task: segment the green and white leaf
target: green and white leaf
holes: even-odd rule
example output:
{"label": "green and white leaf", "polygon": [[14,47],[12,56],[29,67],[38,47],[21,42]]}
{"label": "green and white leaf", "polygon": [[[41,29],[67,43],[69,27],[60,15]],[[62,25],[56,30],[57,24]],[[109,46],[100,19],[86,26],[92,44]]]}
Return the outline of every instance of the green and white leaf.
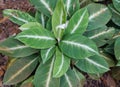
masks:
{"label": "green and white leaf", "polygon": [[120,37],[118,38],[117,39],[115,42],[114,50],[116,59],[119,60],[120,60]]}
{"label": "green and white leaf", "polygon": [[107,23],[111,18],[112,15],[108,8],[104,5],[102,4],[97,4],[93,3],[91,4],[90,4],[87,6],[89,14],[90,14],[89,19],[89,21],[88,28],[86,29],[90,30],[98,28],[105,25],[106,23],[107,25]]}
{"label": "green and white leaf", "polygon": [[59,78],[52,78],[53,68],[54,64],[55,56],[53,58],[44,64],[40,64],[38,68],[37,69],[36,73],[35,74],[33,84],[34,82],[35,87],[59,87],[60,82]]}
{"label": "green and white leaf", "polygon": [[58,0],[30,0],[30,1],[36,8],[38,10],[45,15],[49,17],[52,15],[56,4]]}
{"label": "green and white leaf", "polygon": [[36,20],[45,28],[47,19],[48,19],[44,14],[38,11],[37,11],[35,15]]}
{"label": "green and white leaf", "polygon": [[68,16],[71,17],[80,7],[80,5],[79,0],[63,0],[65,5],[66,11]]}
{"label": "green and white leaf", "polygon": [[53,55],[55,51],[55,46],[53,46],[47,49],[42,49],[41,52],[41,56],[43,63],[46,63]]}
{"label": "green and white leaf", "polygon": [[108,42],[108,40],[112,39],[113,36],[115,32],[115,29],[111,27],[109,28],[105,26],[104,26],[102,27],[101,27],[97,29],[92,30],[85,32],[85,34],[84,35],[88,37],[94,41],[97,45],[98,47],[102,46]]}
{"label": "green and white leaf", "polygon": [[38,28],[39,29],[43,29],[43,26],[37,22],[30,22],[28,23],[24,24],[18,28],[23,31],[26,30]]}
{"label": "green and white leaf", "polygon": [[10,20],[15,23],[19,25],[22,25],[29,22],[36,22],[36,19],[30,15],[28,13],[17,10],[9,9],[5,9],[3,12],[4,16],[10,17],[9,18]]}
{"label": "green and white leaf", "polygon": [[54,34],[58,41],[60,40],[63,34],[64,30],[66,26],[65,22],[66,24],[66,18],[67,18],[65,9],[64,4],[62,0],[58,0],[55,10],[52,17],[52,27]]}
{"label": "green and white leaf", "polygon": [[114,6],[116,10],[120,12],[120,0],[112,0]]}
{"label": "green and white leaf", "polygon": [[109,7],[112,13],[112,20],[116,25],[120,26],[120,12],[117,11],[111,3],[109,6]]}
{"label": "green and white leaf", "polygon": [[69,69],[70,65],[70,58],[69,58],[66,56],[61,52],[60,51],[57,47],[56,49],[56,57],[54,65],[53,73],[53,77],[56,78],[63,76],[67,71]]}
{"label": "green and white leaf", "polygon": [[120,66],[120,61],[118,61],[117,66]]}
{"label": "green and white leaf", "polygon": [[38,56],[34,55],[29,56],[24,58],[17,59],[7,70],[4,77],[3,82],[5,85],[11,85],[16,84],[26,79],[33,71],[36,67],[38,63]]}
{"label": "green and white leaf", "polygon": [[78,33],[83,34],[85,32],[88,25],[89,17],[88,12],[86,8],[85,8],[78,10],[72,17],[69,22],[67,28],[64,30],[66,30],[65,33],[69,34]]}
{"label": "green and white leaf", "polygon": [[95,56],[91,56],[91,57],[79,60],[80,61],[76,63],[76,66],[83,71],[89,73],[94,73],[95,74],[107,72],[109,69],[109,67],[107,63],[103,57],[102,56],[94,55]]}
{"label": "green and white leaf", "polygon": [[82,80],[84,79],[83,75],[79,72],[79,73],[70,69],[65,73],[65,75],[61,77],[60,82],[60,87],[83,87],[81,85],[83,84]]}
{"label": "green and white leaf", "polygon": [[15,39],[13,38],[15,37],[10,37],[5,40],[0,42],[0,53],[1,53],[8,56],[17,57],[23,57],[31,55],[37,52],[38,52],[38,50],[30,48],[31,47],[26,46],[22,43]]}
{"label": "green and white leaf", "polygon": [[91,40],[86,37],[82,36],[78,34],[71,34],[73,35],[68,35],[64,37],[62,41],[61,41],[59,45],[62,52],[66,55],[75,59],[83,59],[90,56],[97,54],[98,54],[98,52],[96,44]]}
{"label": "green and white leaf", "polygon": [[49,31],[45,29],[42,29],[37,28],[33,29],[30,29],[22,32],[17,35],[16,38],[17,39],[19,40],[28,46],[29,46],[33,48],[40,49],[45,49],[55,45],[56,41],[53,34]]}

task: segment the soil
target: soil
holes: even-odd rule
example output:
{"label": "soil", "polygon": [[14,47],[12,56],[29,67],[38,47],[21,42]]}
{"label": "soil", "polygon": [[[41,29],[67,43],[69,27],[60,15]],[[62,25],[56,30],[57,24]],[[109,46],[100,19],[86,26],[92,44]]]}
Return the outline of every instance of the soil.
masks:
{"label": "soil", "polygon": [[[2,11],[5,9],[18,9],[22,11],[30,12],[34,12],[34,9],[30,4],[28,0],[0,0],[0,41],[1,41],[6,38],[10,36],[18,33],[19,32],[18,25],[15,24],[8,20],[7,18],[3,18]],[[87,82],[86,80],[84,87],[120,87],[120,83],[119,81],[115,81],[111,76],[109,73],[110,72],[106,73],[98,80],[94,80],[90,78],[90,77],[86,75]],[[2,85],[2,81],[6,68],[8,60],[9,59],[5,56],[1,54],[0,55],[0,87],[11,87],[9,86],[4,86]]]}

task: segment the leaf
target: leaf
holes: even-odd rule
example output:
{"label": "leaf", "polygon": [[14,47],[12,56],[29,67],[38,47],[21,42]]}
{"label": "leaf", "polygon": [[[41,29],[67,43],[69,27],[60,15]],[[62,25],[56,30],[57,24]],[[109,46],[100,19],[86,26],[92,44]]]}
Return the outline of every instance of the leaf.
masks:
{"label": "leaf", "polygon": [[88,12],[86,8],[84,8],[79,10],[72,16],[72,17],[69,22],[67,28],[65,30],[67,31],[65,33],[69,34],[78,33],[83,34],[84,33],[86,29],[88,24],[88,19],[89,21],[88,16]]}
{"label": "leaf", "polygon": [[80,2],[80,8],[84,7],[93,2],[91,1],[93,0],[79,0]]}
{"label": "leaf", "polygon": [[34,82],[35,87],[59,87],[59,78],[52,78],[52,72],[54,63],[55,55],[52,59],[44,64],[40,64],[38,68],[37,69],[36,73],[35,74],[33,84]]}
{"label": "leaf", "polygon": [[36,67],[38,62],[38,56],[34,55],[31,56],[30,56],[23,58],[17,59],[7,70],[4,77],[3,81],[5,85],[11,85],[16,84],[26,79],[33,71]]}
{"label": "leaf", "polygon": [[85,32],[85,34],[84,35],[88,37],[90,38],[88,39],[91,39],[96,43],[98,47],[100,47],[104,45],[108,42],[108,40],[112,39],[113,36],[115,32],[115,29],[111,27],[109,28],[105,27],[107,26],[102,26],[104,27],[101,27],[97,29],[92,30]]}
{"label": "leaf", "polygon": [[120,61],[118,61],[117,66],[120,66]]}
{"label": "leaf", "polygon": [[30,29],[23,32],[22,32],[16,36],[16,39],[20,40],[20,41],[29,46],[33,48],[39,49],[43,49],[48,48],[55,45],[56,41],[53,34],[50,32],[48,30],[35,28],[36,29]]}
{"label": "leaf", "polygon": [[98,54],[98,51],[96,46],[94,42],[87,38],[78,34],[71,34],[73,35],[68,35],[64,37],[62,41],[61,41],[59,45],[62,52],[66,55],[75,59],[83,59],[90,56],[97,54]]}
{"label": "leaf", "polygon": [[115,42],[114,50],[116,59],[119,60],[120,60],[120,52],[119,54],[120,50],[120,37],[118,38],[117,39]]}
{"label": "leaf", "polygon": [[84,78],[83,77],[79,71],[79,73],[70,69],[69,69],[65,75],[61,77],[60,82],[60,87],[83,87],[81,85],[82,81],[80,81]]}
{"label": "leaf", "polygon": [[47,63],[45,62],[48,61],[53,55],[55,51],[55,46],[53,46],[47,49],[42,49],[41,52],[41,56],[43,63]]}
{"label": "leaf", "polygon": [[32,83],[33,79],[33,76],[29,78],[22,83],[20,87],[33,87],[33,81]]}
{"label": "leaf", "polygon": [[79,68],[83,71],[89,73],[94,73],[94,74],[107,72],[109,69],[107,62],[104,60],[105,59],[100,56],[94,55],[95,56],[91,56],[91,57],[79,60],[78,64],[77,62],[76,65],[78,68]]}
{"label": "leaf", "polygon": [[65,28],[64,28],[63,24],[65,24],[66,20],[66,16],[67,18],[66,14],[63,1],[62,0],[58,0],[58,2],[56,6],[55,10],[52,17],[52,27],[54,34],[58,41],[60,40],[63,34],[63,32]]}
{"label": "leaf", "polygon": [[15,37],[10,37],[5,40],[1,42],[0,43],[0,53],[10,56],[15,57],[23,57],[31,55],[37,52],[38,52],[38,50],[30,48],[31,47],[26,46],[22,43],[15,39],[13,38]]}
{"label": "leaf", "polygon": [[28,14],[28,13],[17,10],[9,9],[5,9],[3,12],[4,16],[8,16],[11,21],[19,25],[22,25],[29,22],[36,22],[35,18],[34,18]]}
{"label": "leaf", "polygon": [[120,80],[120,67],[114,67],[113,69],[112,67],[111,73],[112,77],[117,80]]}
{"label": "leaf", "polygon": [[120,0],[112,0],[114,6],[116,10],[120,12]]}
{"label": "leaf", "polygon": [[53,70],[53,77],[56,78],[60,77],[66,73],[70,66],[70,58],[69,58],[62,53],[60,51],[57,47],[56,50],[56,57]]}
{"label": "leaf", "polygon": [[120,12],[116,11],[116,10],[112,4],[110,4],[109,7],[112,13],[112,20],[116,25],[120,26]]}
{"label": "leaf", "polygon": [[63,0],[65,5],[66,10],[68,17],[71,17],[80,7],[80,5],[79,0]]}
{"label": "leaf", "polygon": [[115,61],[114,61],[112,56],[107,54],[108,53],[101,53],[101,56],[105,59],[109,66],[110,67],[114,67],[115,65]]}
{"label": "leaf", "polygon": [[36,20],[44,27],[46,26],[46,22],[48,18],[42,13],[41,14],[38,10],[35,15]]}
{"label": "leaf", "polygon": [[87,6],[89,14],[90,14],[89,19],[89,21],[88,28],[86,29],[90,30],[98,28],[105,25],[106,23],[107,25],[107,22],[111,19],[111,15],[112,16],[110,11],[109,10],[105,5],[92,3],[93,4],[90,4]]}
{"label": "leaf", "polygon": [[48,0],[30,0],[30,1],[34,6],[35,4],[35,6],[37,9],[38,10],[45,15],[49,17],[53,14],[53,11],[57,2],[57,0],[50,0],[52,1]]}
{"label": "leaf", "polygon": [[43,26],[41,25],[37,22],[30,22],[26,24],[24,24],[18,28],[23,31],[25,30],[34,29],[36,27],[39,29],[43,29]]}

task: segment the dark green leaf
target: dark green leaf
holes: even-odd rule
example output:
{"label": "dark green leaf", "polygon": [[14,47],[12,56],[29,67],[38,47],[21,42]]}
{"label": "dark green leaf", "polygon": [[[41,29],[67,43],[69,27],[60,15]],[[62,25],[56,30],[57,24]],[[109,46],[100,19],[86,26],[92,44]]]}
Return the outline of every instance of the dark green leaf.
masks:
{"label": "dark green leaf", "polygon": [[8,68],[5,74],[3,81],[5,85],[12,85],[20,82],[26,79],[33,71],[36,67],[38,62],[38,56],[34,55],[27,57],[18,59]]}

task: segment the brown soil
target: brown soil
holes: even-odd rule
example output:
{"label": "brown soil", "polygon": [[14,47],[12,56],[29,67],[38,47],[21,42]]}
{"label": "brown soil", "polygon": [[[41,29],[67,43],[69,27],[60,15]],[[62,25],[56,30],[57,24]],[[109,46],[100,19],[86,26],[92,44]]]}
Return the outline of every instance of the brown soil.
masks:
{"label": "brown soil", "polygon": [[[28,0],[0,0],[0,41],[10,36],[18,33],[19,32],[18,27],[19,26],[11,22],[6,18],[3,18],[2,11],[5,9],[9,9],[9,8],[22,10],[23,11],[30,12],[34,12],[34,8],[29,4]],[[94,80],[87,76],[86,75],[87,81],[85,83],[84,87],[120,87],[120,83],[119,85],[120,82],[116,82],[110,75],[111,74],[107,73],[105,74],[98,80]],[[2,83],[3,76],[6,69],[6,67],[8,59],[7,57],[1,54],[0,55],[0,87],[10,87],[8,86],[3,86]]]}

